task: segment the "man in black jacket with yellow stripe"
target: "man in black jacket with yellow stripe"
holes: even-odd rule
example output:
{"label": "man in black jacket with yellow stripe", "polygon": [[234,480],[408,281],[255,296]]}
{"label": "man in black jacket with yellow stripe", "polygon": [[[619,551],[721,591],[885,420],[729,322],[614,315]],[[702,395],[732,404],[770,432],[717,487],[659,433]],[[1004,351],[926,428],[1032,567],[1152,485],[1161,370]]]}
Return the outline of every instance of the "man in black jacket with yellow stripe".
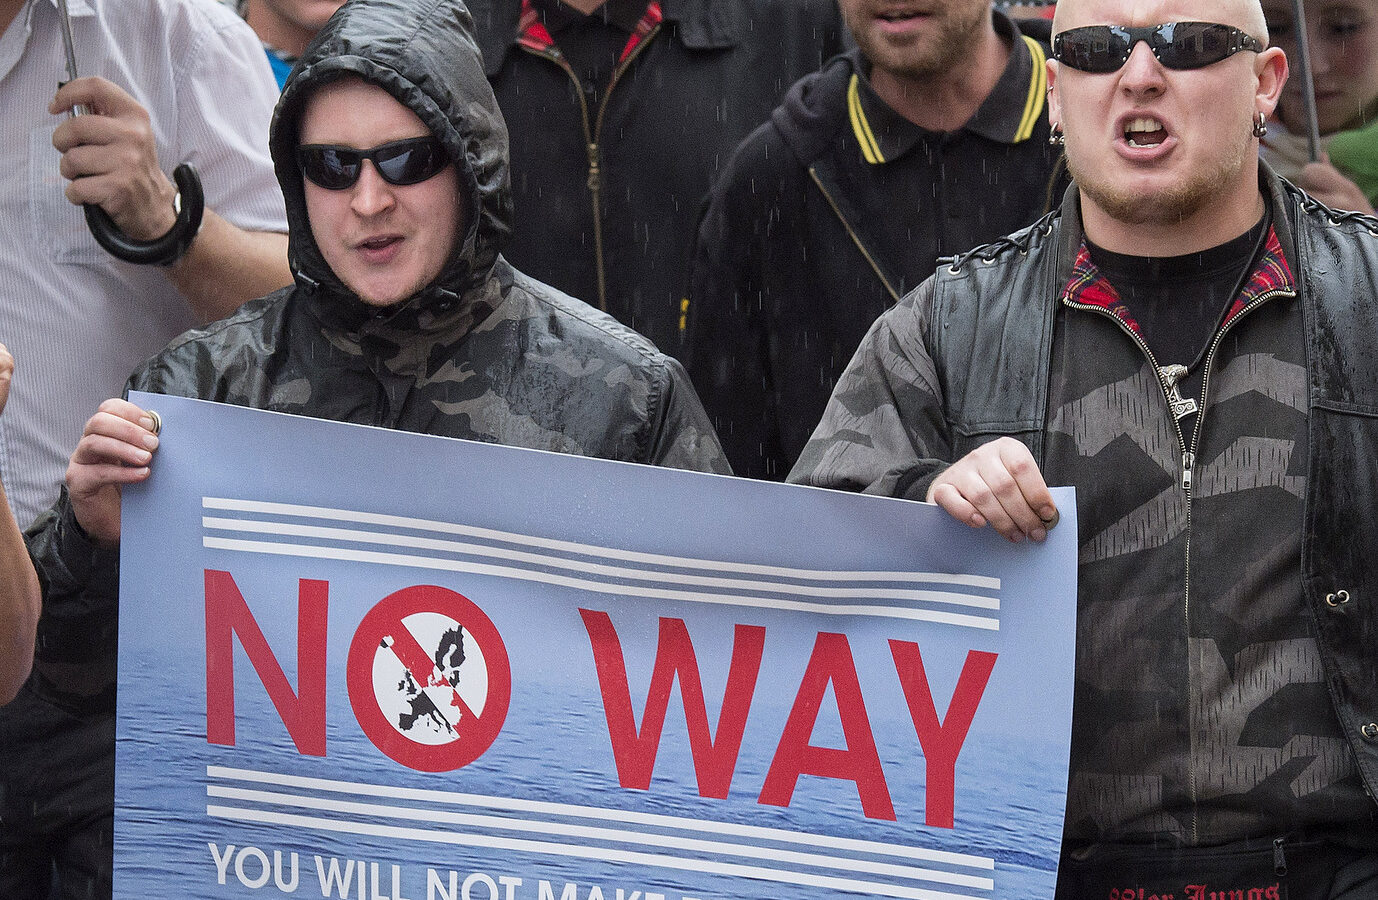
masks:
{"label": "man in black jacket with yellow stripe", "polygon": [[982,0],[923,4],[870,0],[839,0],[858,47],[795,84],[775,114],[740,146],[714,189],[700,227],[691,270],[684,338],[692,377],[737,474],[783,481],[821,415],[833,386],[873,319],[935,270],[937,258],[966,250],[1035,220],[1062,194],[1058,148],[1050,144],[1045,110],[1048,22],[1012,20]]}

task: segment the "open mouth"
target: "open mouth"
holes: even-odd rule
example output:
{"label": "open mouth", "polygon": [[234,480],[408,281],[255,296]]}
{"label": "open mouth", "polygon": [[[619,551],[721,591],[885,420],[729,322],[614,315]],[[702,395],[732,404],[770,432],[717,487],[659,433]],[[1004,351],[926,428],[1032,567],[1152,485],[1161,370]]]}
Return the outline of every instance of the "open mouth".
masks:
{"label": "open mouth", "polygon": [[363,241],[358,246],[362,249],[369,251],[375,251],[384,249],[400,240],[398,236],[381,236]]}
{"label": "open mouth", "polygon": [[906,23],[920,19],[927,18],[928,14],[921,11],[911,10],[895,10],[880,13],[876,16],[879,20],[887,23],[894,24]]}
{"label": "open mouth", "polygon": [[1126,142],[1132,147],[1148,148],[1157,146],[1167,139],[1167,132],[1163,124],[1153,117],[1139,117],[1130,121],[1125,128],[1124,135]]}

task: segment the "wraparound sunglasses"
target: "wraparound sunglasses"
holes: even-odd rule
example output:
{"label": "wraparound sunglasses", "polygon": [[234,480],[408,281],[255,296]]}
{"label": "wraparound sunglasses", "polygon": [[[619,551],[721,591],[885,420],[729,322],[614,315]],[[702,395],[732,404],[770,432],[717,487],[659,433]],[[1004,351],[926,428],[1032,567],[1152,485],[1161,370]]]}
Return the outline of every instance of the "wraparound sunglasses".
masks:
{"label": "wraparound sunglasses", "polygon": [[1171,69],[1196,69],[1219,62],[1240,51],[1260,52],[1265,48],[1258,40],[1233,26],[1203,22],[1172,22],[1152,26],[1132,27],[1109,25],[1094,25],[1069,29],[1053,36],[1053,58],[1074,69],[1092,73],[1108,73],[1120,69],[1129,58],[1135,44],[1145,41],[1159,62]]}
{"label": "wraparound sunglasses", "polygon": [[301,145],[296,148],[296,158],[303,175],[316,185],[329,190],[343,190],[352,187],[360,177],[363,160],[370,160],[382,178],[390,184],[401,186],[417,184],[438,174],[450,161],[442,144],[432,135],[386,143],[367,150],[331,145]]}

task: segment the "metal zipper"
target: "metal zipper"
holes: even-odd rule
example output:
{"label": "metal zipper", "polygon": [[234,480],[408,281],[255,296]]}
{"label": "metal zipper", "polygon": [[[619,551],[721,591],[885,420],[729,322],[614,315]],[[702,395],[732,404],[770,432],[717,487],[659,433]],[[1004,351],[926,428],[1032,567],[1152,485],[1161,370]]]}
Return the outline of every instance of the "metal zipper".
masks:
{"label": "metal zipper", "polygon": [[[1244,306],[1235,315],[1228,319],[1213,339],[1207,353],[1203,368],[1200,407],[1193,429],[1191,451],[1184,455],[1184,465],[1194,465],[1208,400],[1210,379],[1215,355],[1224,338],[1233,327],[1261,304],[1275,297],[1296,297],[1296,291],[1276,289],[1264,292]],[[1184,591],[1189,605],[1191,569],[1191,527],[1192,495],[1190,490],[1192,482],[1190,468],[1184,470],[1184,487],[1187,491],[1187,529]],[[1192,842],[1198,841],[1198,827],[1196,774],[1194,764],[1190,770],[1190,789],[1192,808]]]}
{"label": "metal zipper", "polygon": [[[1159,373],[1160,368],[1154,355],[1144,340],[1124,323],[1122,319],[1102,307],[1073,301],[1064,296],[1061,300],[1066,307],[1096,313],[1114,321],[1125,334],[1130,337],[1147,358],[1152,366],[1176,433],[1181,451],[1183,468],[1181,482],[1183,489],[1190,492],[1192,484],[1191,465],[1194,461],[1194,454],[1190,453],[1178,419],[1172,415],[1172,398]],[[1201,418],[1198,413],[1198,425]]]}
{"label": "metal zipper", "polygon": [[1253,299],[1228,320],[1213,339],[1207,354],[1204,365],[1200,406],[1203,414],[1199,414],[1193,430],[1192,445],[1193,452],[1197,448],[1204,417],[1204,411],[1208,397],[1208,392],[1213,360],[1222,341],[1235,324],[1263,303],[1276,297],[1286,297],[1291,298],[1296,296],[1296,290],[1274,289],[1263,293]]}
{"label": "metal zipper", "polygon": [[628,57],[617,64],[603,94],[594,123],[590,125],[589,109],[582,82],[564,57],[545,52],[522,48],[558,65],[573,81],[579,101],[588,163],[587,185],[590,194],[594,232],[598,303],[600,310],[607,312],[608,308],[601,208],[601,177],[599,140],[606,110],[613,91],[624,72],[661,29],[661,23],[657,23],[641,39]]}
{"label": "metal zipper", "polygon": [[[1184,570],[1183,621],[1187,639],[1190,634],[1190,606],[1193,473],[1201,431],[1205,416],[1211,370],[1215,355],[1224,338],[1236,323],[1264,302],[1275,297],[1296,297],[1296,291],[1277,289],[1259,295],[1228,320],[1212,339],[1204,364],[1200,402],[1189,446],[1186,441],[1178,419],[1173,417],[1173,426],[1178,436],[1182,468],[1180,484],[1186,495]],[[1070,308],[1091,311],[1112,319],[1136,343],[1152,365],[1171,417],[1172,397],[1162,378],[1157,360],[1144,340],[1115,315],[1102,307],[1075,302],[1063,296],[1063,303]],[[1198,796],[1195,767],[1193,763],[1188,769],[1190,802],[1192,806],[1192,841],[1198,840],[1197,801]],[[1187,671],[1189,697],[1194,693],[1191,670],[1189,665]],[[1194,758],[1194,731],[1189,720],[1189,737]]]}
{"label": "metal zipper", "polygon": [[601,215],[601,174],[599,166],[599,157],[600,151],[596,141],[590,141],[587,145],[588,162],[589,168],[587,179],[593,213],[598,305],[601,311],[608,312]]}
{"label": "metal zipper", "polygon": [[[601,208],[601,175],[599,163],[601,131],[605,114],[613,92],[621,77],[643,50],[650,44],[661,29],[661,23],[656,23],[640,40],[629,55],[617,65],[604,92],[600,103],[588,149],[590,167],[588,180],[592,202],[599,304],[601,310],[608,311]],[[583,99],[581,84],[580,92],[585,118],[585,132],[587,137],[587,106]]]}

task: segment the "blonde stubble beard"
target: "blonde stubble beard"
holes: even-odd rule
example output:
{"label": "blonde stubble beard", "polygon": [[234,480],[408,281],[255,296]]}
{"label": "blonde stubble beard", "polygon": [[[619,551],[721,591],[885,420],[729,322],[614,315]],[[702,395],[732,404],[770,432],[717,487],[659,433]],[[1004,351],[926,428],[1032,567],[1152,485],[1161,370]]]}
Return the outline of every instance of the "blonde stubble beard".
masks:
{"label": "blonde stubble beard", "polygon": [[1242,140],[1237,152],[1218,160],[1215,166],[1193,172],[1184,182],[1147,197],[1123,190],[1110,183],[1087,178],[1085,170],[1075,161],[1073,152],[1066,153],[1068,170],[1083,196],[1111,218],[1126,225],[1143,226],[1171,226],[1191,219],[1221,197],[1221,186],[1235,183],[1244,169],[1250,156],[1257,153],[1254,140]]}

